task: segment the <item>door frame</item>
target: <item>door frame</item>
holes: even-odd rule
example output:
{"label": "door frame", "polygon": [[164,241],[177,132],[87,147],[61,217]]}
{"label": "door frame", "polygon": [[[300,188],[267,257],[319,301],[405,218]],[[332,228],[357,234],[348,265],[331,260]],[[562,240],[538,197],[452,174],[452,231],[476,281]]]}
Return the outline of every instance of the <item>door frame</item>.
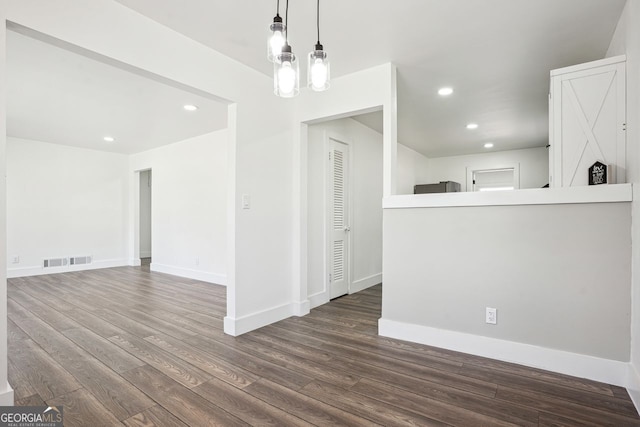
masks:
{"label": "door frame", "polygon": [[[331,297],[331,285],[330,274],[332,274],[332,255],[331,251],[333,239],[332,219],[330,210],[333,193],[333,171],[331,167],[333,163],[329,156],[332,151],[332,140],[345,144],[348,148],[349,152],[347,164],[348,172],[347,171],[348,195],[347,199],[348,207],[347,221],[349,228],[353,226],[353,148],[353,144],[351,140],[337,133],[325,131],[323,137],[324,143],[325,162],[324,173],[324,202],[323,207],[324,213],[323,217],[324,225],[324,277],[326,301],[330,301]],[[346,279],[347,281],[347,295],[351,293],[352,282],[353,252],[353,242],[351,231],[346,235],[347,243],[347,250],[346,259],[348,263]]]}

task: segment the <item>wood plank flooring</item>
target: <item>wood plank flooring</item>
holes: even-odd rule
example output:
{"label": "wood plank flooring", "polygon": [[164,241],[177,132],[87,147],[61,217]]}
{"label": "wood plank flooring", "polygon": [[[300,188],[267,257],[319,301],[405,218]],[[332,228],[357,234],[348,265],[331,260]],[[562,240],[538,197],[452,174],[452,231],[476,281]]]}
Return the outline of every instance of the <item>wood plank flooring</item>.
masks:
{"label": "wood plank flooring", "polygon": [[390,426],[640,426],[640,419],[625,389],[614,386],[377,336],[377,321],[380,316],[381,285],[334,301],[301,318],[292,318],[236,338],[223,334],[222,321],[225,311],[225,287],[151,272],[144,266],[107,269],[8,280],[9,379],[18,405],[64,405],[65,426],[202,426],[215,425],[292,426],[325,425]]}

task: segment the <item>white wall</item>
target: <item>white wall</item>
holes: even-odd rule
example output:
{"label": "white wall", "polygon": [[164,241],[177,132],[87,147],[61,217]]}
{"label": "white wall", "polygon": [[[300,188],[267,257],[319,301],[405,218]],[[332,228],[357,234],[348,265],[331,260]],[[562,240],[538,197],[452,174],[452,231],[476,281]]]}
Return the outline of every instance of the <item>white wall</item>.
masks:
{"label": "white wall", "polygon": [[[631,218],[630,203],[602,203],[598,204],[577,204],[391,209],[384,209],[384,280],[381,334],[447,347],[491,357],[624,385],[630,346],[630,281],[631,267],[630,238]],[[498,308],[498,325],[485,324],[485,307]],[[592,369],[584,369],[593,362]]]}
{"label": "white wall", "polygon": [[327,283],[326,252],[327,184],[328,176],[326,169],[328,162],[327,152],[331,151],[326,138],[331,137],[349,144],[352,170],[350,174],[351,190],[350,198],[352,217],[350,238],[351,260],[351,279],[350,294],[381,282],[382,262],[382,135],[352,119],[340,119],[308,127],[308,274],[308,293],[312,307],[330,301]]}
{"label": "white wall", "polygon": [[[326,264],[327,260],[327,250],[325,246],[327,213],[326,199],[329,195],[325,184],[328,178],[326,169],[328,148],[326,143],[324,125],[308,126],[307,195],[308,208],[307,213],[307,294],[312,308],[329,301]],[[332,124],[328,121],[327,125]]]}
{"label": "white wall", "polygon": [[634,183],[634,199],[632,206],[634,220],[632,226],[632,239],[634,243],[632,250],[632,288],[631,293],[632,305],[631,336],[631,375],[632,379],[629,389],[630,394],[637,407],[640,407],[640,243],[640,221],[636,220],[640,211],[640,64],[640,10],[640,5],[638,1],[628,0],[619,22],[607,53],[607,57],[626,54],[627,58],[626,70],[627,80],[627,181]]}
{"label": "white wall", "polygon": [[467,168],[482,169],[489,169],[509,167],[519,163],[520,167],[520,188],[541,188],[548,183],[548,170],[549,166],[547,149],[543,147],[527,149],[491,152],[481,154],[434,158],[430,158],[428,164],[428,181],[423,183],[436,183],[442,181],[453,181],[461,184],[461,191],[467,191]]}
{"label": "white wall", "polygon": [[[238,189],[238,196],[248,195],[251,203],[250,209],[239,209],[235,231],[238,242],[235,253],[243,255],[244,263],[236,268],[236,279],[247,284],[236,297],[242,300],[244,308],[251,318],[262,311],[266,301],[283,303],[266,306],[277,311],[280,306],[286,307],[287,317],[292,314],[288,308],[291,301],[291,280],[292,256],[290,227],[292,222],[292,211],[291,155],[292,148],[291,133],[287,132],[268,137],[253,146],[245,146],[239,152],[245,159],[244,167],[252,172]],[[260,241],[253,242],[254,238]]]}
{"label": "white wall", "polygon": [[152,246],[151,248],[152,237],[151,228],[152,224],[151,220],[152,204],[151,192],[152,182],[152,177],[151,170],[148,170],[140,172],[139,189],[140,201],[139,208],[140,219],[139,217],[140,237],[140,258],[148,258],[152,256]]}
{"label": "white wall", "polygon": [[227,163],[227,147],[228,131],[222,130],[130,156],[129,177],[137,184],[136,171],[151,169],[153,178],[152,191],[153,208],[151,213],[152,241],[152,270],[222,284],[226,284]]}
{"label": "white wall", "polygon": [[[94,263],[81,268],[97,268],[127,265],[126,226],[128,205],[127,156],[122,155],[9,137],[7,145],[7,225],[8,273],[10,277],[68,271],[73,267],[43,270],[42,265],[43,258],[91,255]],[[14,257],[19,257],[19,263],[12,263]]]}
{"label": "white wall", "polygon": [[398,144],[397,159],[397,190],[396,194],[414,194],[414,185],[431,183],[429,173],[429,159],[425,156],[404,145]]}
{"label": "white wall", "polygon": [[[14,393],[8,382],[7,367],[7,317],[6,258],[7,254],[6,249],[6,239],[6,145],[6,31],[0,29],[0,405],[5,406],[14,405]],[[0,2],[0,22],[5,27],[7,8],[6,2]]]}

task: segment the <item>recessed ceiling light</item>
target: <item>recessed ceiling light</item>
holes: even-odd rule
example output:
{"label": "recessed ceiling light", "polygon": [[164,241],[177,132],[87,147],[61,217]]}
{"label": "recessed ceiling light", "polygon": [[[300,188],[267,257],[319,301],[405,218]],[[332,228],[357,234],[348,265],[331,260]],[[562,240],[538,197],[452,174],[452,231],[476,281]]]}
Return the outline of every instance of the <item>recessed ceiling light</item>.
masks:
{"label": "recessed ceiling light", "polygon": [[438,94],[441,96],[448,96],[452,94],[453,93],[453,89],[449,87],[443,87],[438,90]]}
{"label": "recessed ceiling light", "polygon": [[195,105],[189,104],[186,105],[185,104],[183,108],[187,111],[195,111],[199,108]]}
{"label": "recessed ceiling light", "polygon": [[116,140],[113,137],[109,136],[105,136],[103,139],[104,141],[109,142],[113,142]]}
{"label": "recessed ceiling light", "polygon": [[466,128],[472,130],[477,129],[479,127],[478,124],[474,123],[471,123],[467,124]]}
{"label": "recessed ceiling light", "polygon": [[494,144],[492,143],[485,143],[484,146],[484,148],[493,148],[494,146]]}

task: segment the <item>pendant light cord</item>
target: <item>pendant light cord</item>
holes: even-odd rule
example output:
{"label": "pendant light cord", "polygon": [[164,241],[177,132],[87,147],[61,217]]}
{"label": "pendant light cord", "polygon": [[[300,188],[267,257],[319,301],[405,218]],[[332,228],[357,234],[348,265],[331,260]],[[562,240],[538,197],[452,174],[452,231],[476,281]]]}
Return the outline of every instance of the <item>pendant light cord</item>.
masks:
{"label": "pendant light cord", "polygon": [[320,30],[319,26],[320,22],[319,16],[320,8],[320,0],[317,0],[317,44],[320,44]]}
{"label": "pendant light cord", "polygon": [[285,40],[288,45],[288,33],[289,29],[288,20],[288,16],[289,0],[286,0],[285,22]]}

